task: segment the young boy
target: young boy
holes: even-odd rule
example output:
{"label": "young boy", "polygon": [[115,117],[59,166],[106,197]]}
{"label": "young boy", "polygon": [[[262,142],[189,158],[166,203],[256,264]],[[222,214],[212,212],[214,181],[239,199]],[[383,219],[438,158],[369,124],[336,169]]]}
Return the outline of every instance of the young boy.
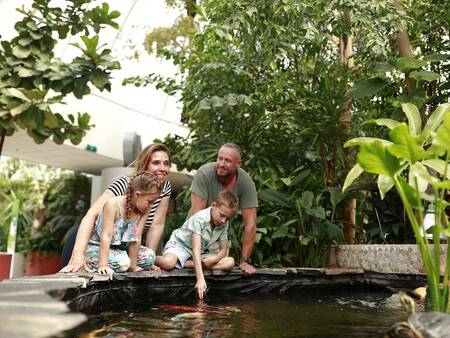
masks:
{"label": "young boy", "polygon": [[[238,198],[231,192],[225,190],[220,192],[209,208],[203,209],[192,216],[184,223],[182,227],[173,231],[169,240],[166,244],[163,251],[163,256],[157,256],[156,261],[156,265],[166,270],[176,268],[195,268],[197,281],[196,288],[200,299],[202,299],[207,288],[202,269],[202,265],[210,269],[231,270],[234,266],[234,259],[231,257],[227,257],[228,245],[228,234],[229,220],[235,213],[238,207]],[[219,250],[216,254],[206,253],[211,252],[217,245],[219,242]],[[193,261],[188,260],[192,257]]]}

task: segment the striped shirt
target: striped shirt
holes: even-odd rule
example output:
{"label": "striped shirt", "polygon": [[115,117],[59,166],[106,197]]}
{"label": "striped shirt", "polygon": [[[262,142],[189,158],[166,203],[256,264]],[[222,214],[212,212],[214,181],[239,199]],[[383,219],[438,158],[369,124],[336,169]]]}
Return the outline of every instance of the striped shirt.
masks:
{"label": "striped shirt", "polygon": [[[170,181],[166,180],[163,186],[162,191],[159,198],[153,203],[151,210],[145,224],[144,229],[147,230],[152,223],[158,207],[162,199],[162,198],[171,196],[172,187]],[[119,178],[111,184],[108,188],[116,196],[121,196],[125,195],[128,183],[128,177],[124,176]]]}

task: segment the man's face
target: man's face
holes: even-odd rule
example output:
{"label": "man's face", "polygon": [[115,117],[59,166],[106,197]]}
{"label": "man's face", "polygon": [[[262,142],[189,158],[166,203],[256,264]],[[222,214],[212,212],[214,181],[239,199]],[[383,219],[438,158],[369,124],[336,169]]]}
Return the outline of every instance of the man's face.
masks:
{"label": "man's face", "polygon": [[228,147],[223,147],[219,150],[216,162],[216,172],[218,177],[228,177],[234,175],[241,164],[241,160],[238,152],[236,149]]}

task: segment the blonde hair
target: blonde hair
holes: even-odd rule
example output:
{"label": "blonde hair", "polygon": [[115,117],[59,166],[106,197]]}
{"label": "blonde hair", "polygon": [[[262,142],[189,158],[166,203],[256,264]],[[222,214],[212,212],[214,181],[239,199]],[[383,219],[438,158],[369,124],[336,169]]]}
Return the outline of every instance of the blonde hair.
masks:
{"label": "blonde hair", "polygon": [[162,184],[155,175],[149,172],[141,172],[136,175],[131,177],[128,184],[127,188],[126,197],[126,219],[130,218],[132,210],[135,205],[133,205],[132,196],[133,192],[139,191],[145,194],[161,193],[162,188]]}
{"label": "blonde hair", "polygon": [[236,212],[239,207],[239,201],[237,196],[232,192],[226,190],[222,190],[216,197],[213,201],[219,206],[224,206],[231,209],[235,212]]}
{"label": "blonde hair", "polygon": [[134,169],[134,173],[135,175],[140,172],[146,171],[149,163],[151,159],[152,154],[157,151],[161,151],[166,152],[169,158],[169,166],[171,163],[171,154],[169,149],[164,144],[160,144],[156,143],[157,144],[151,144],[144,148],[140,153],[137,158],[133,161],[131,165],[133,165]]}

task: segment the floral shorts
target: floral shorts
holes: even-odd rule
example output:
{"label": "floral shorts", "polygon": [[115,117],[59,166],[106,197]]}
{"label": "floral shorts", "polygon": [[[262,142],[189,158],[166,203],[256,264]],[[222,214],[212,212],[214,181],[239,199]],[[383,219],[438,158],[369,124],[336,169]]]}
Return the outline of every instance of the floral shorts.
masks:
{"label": "floral shorts", "polygon": [[[114,248],[110,248],[108,255],[108,263],[114,272],[125,272],[129,269],[130,265],[130,259],[126,250],[123,250]],[[155,255],[154,251],[144,246],[140,246],[138,253],[137,265],[145,269],[147,269],[154,265],[155,259]],[[86,258],[88,262],[88,267],[93,270],[98,270],[99,252],[100,246],[95,244],[89,244],[87,250],[86,254]]]}

